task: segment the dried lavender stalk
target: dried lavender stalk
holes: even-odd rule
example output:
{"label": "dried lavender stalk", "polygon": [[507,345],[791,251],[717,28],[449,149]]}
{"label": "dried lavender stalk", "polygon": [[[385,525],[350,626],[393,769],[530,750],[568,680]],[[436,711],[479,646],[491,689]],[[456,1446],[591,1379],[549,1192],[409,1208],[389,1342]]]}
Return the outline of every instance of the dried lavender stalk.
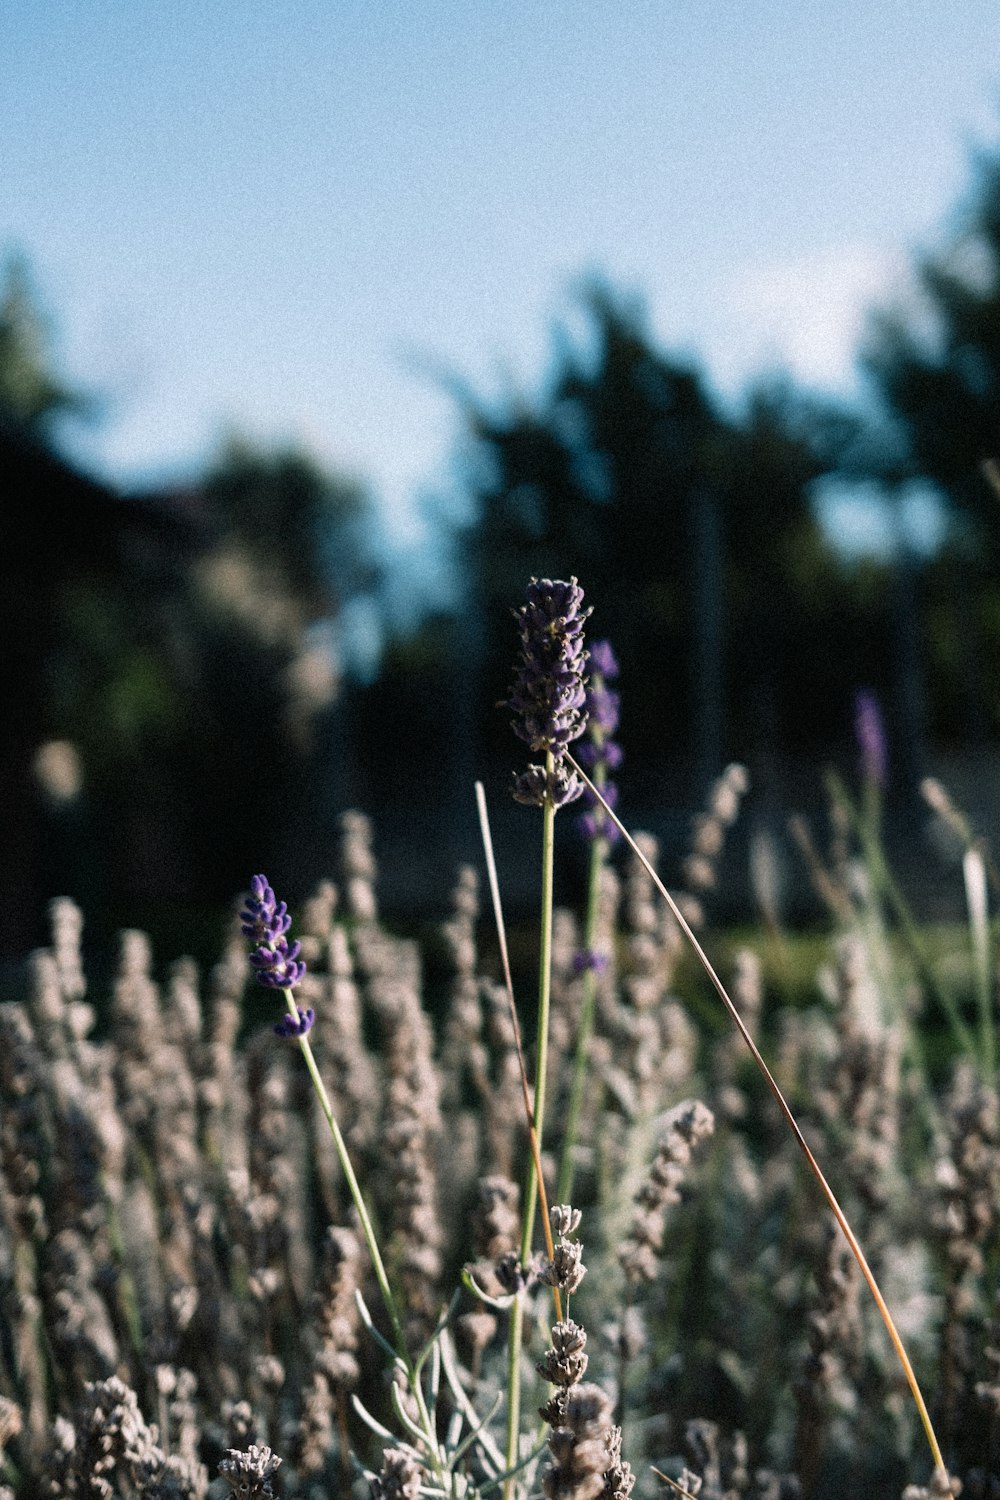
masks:
{"label": "dried lavender stalk", "polygon": [[[635,1482],[630,1466],[621,1456],[621,1429],[612,1424],[612,1402],[599,1385],[581,1382],[588,1364],[586,1331],[567,1315],[551,1328],[551,1344],[536,1365],[539,1375],[556,1389],[539,1412],[551,1430],[548,1440],[550,1463],[542,1478],[543,1494],[550,1500],[628,1500]],[[554,1258],[545,1262],[541,1277],[561,1289],[567,1301],[585,1276],[580,1243],[570,1238],[579,1228],[581,1214],[568,1205],[556,1205],[549,1212],[556,1237]]]}
{"label": "dried lavender stalk", "polygon": [[406,1304],[408,1340],[413,1345],[423,1340],[437,1315],[443,1235],[437,1201],[437,1177],[433,1157],[441,1131],[440,1082],[433,1060],[433,1033],[420,1001],[419,970],[415,949],[369,933],[359,939],[359,954],[368,976],[368,998],[383,1027],[386,1108],[381,1131],[381,1147],[388,1170],[386,1175],[392,1227],[387,1252],[389,1263],[395,1268]]}
{"label": "dried lavender stalk", "polygon": [[662,1247],[666,1210],[680,1200],[680,1190],[694,1146],[714,1131],[714,1115],[701,1101],[690,1100],[677,1105],[663,1117],[663,1136],[647,1180],[636,1196],[636,1208],[629,1233],[618,1251],[618,1258],[628,1282],[653,1281],[657,1275],[659,1254]]}
{"label": "dried lavender stalk", "polygon": [[794,1445],[795,1469],[808,1495],[813,1493],[823,1454],[823,1448],[832,1412],[849,1408],[856,1398],[855,1382],[860,1366],[863,1339],[858,1298],[861,1275],[836,1224],[832,1220],[827,1223],[824,1255],[817,1272],[818,1305],[809,1315],[809,1351],[795,1389],[797,1415]]}
{"label": "dried lavender stalk", "polygon": [[996,1092],[983,1084],[970,1063],[960,1063],[956,1068],[946,1106],[947,1141],[943,1143],[935,1168],[936,1204],[932,1216],[944,1248],[947,1270],[942,1338],[942,1427],[950,1436],[960,1432],[974,1399],[970,1318],[982,1298],[980,1282],[985,1266],[984,1247],[995,1239],[998,1227],[1000,1182],[1000,1104]]}
{"label": "dried lavender stalk", "polygon": [[718,861],[724,847],[727,834],[739,815],[741,803],[749,788],[749,780],[746,770],[742,765],[731,764],[712,785],[706,810],[695,819],[691,852],[684,863],[684,876],[688,889],[699,899],[712,890],[716,885]]}
{"label": "dried lavender stalk", "polygon": [[[299,1475],[318,1475],[327,1465],[333,1442],[335,1421],[342,1445],[346,1431],[346,1399],[356,1387],[361,1373],[357,1356],[359,1340],[360,1318],[355,1298],[360,1279],[363,1250],[357,1236],[348,1229],[327,1229],[320,1280],[313,1298],[314,1342],[311,1374],[303,1392],[301,1410],[292,1443],[292,1459]],[[349,1473],[349,1454],[342,1450],[342,1471]]]}

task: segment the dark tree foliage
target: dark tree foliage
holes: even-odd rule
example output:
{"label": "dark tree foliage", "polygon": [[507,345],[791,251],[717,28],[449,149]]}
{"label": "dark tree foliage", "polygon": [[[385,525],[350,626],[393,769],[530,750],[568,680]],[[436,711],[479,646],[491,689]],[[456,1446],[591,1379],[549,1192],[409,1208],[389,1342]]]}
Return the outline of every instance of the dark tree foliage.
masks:
{"label": "dark tree foliage", "polygon": [[1000,509],[983,478],[980,466],[1000,452],[1000,157],[983,157],[977,162],[974,185],[960,232],[946,252],[926,258],[918,265],[918,296],[914,304],[875,315],[863,359],[897,425],[902,444],[898,469],[933,480],[976,532],[976,542],[994,562],[1000,549]]}
{"label": "dark tree foliage", "polygon": [[237,435],[227,441],[200,487],[206,527],[214,547],[238,547],[261,568],[269,572],[276,586],[295,597],[303,611],[317,618],[336,614],[351,595],[372,590],[377,580],[376,561],[371,544],[372,515],[368,495],[359,483],[326,473],[311,456],[295,448],[261,449]]}
{"label": "dark tree foliage", "polygon": [[840,736],[849,720],[849,701],[873,633],[860,601],[825,542],[809,501],[812,482],[837,464],[830,418],[778,386],[755,393],[739,418],[723,414],[697,371],[657,351],[636,311],[604,287],[592,287],[583,298],[590,334],[587,350],[563,349],[546,393],[534,404],[515,403],[500,412],[469,402],[476,518],[465,539],[466,568],[484,630],[481,732],[495,756],[512,754],[506,722],[491,706],[505,695],[514,632],[507,613],[530,575],[579,576],[595,609],[592,630],[613,640],[622,664],[623,709],[622,740],[634,765],[686,761],[700,784],[730,755],[751,756],[774,746],[813,748]]}
{"label": "dark tree foliage", "polygon": [[8,261],[0,301],[0,435],[41,442],[49,442],[59,418],[68,415],[82,415],[89,409],[89,403],[83,395],[62,382],[53,372],[50,353],[51,335],[26,263],[22,258],[15,256]]}
{"label": "dark tree foliage", "polygon": [[863,360],[889,415],[890,453],[879,474],[893,485],[914,477],[932,482],[946,502],[951,522],[946,545],[924,572],[930,627],[927,634],[934,731],[942,737],[995,735],[1000,719],[1000,702],[993,665],[1000,643],[996,582],[1000,558],[1000,497],[983,470],[1000,455],[1000,154],[981,155],[975,163],[973,185],[948,248],[919,262],[915,298],[873,317]]}
{"label": "dark tree foliage", "polygon": [[56,451],[59,417],[83,405],[56,375],[48,332],[22,268],[15,266],[0,296],[0,483],[7,537],[0,558],[0,621],[5,643],[2,672],[6,712],[0,743],[5,839],[0,866],[0,895],[10,916],[0,953],[21,951],[42,936],[45,899],[66,892],[84,901],[100,937],[129,911],[161,928],[172,912],[204,910],[214,922],[251,869],[268,860],[277,871],[293,862],[304,827],[320,840],[317,812],[341,674],[336,619],[345,602],[377,581],[368,500],[359,486],[332,477],[295,451],[261,452],[233,441],[199,487],[127,498],[77,473]]}

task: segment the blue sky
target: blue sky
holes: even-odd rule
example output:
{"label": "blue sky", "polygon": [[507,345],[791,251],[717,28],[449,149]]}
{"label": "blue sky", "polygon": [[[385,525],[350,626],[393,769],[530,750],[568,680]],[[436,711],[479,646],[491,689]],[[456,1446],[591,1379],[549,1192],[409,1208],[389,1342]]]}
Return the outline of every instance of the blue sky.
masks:
{"label": "blue sky", "polygon": [[1000,138],[1000,5],[988,0],[622,0],[269,0],[0,0],[0,248],[25,252],[56,327],[65,370],[105,398],[104,420],[76,441],[89,466],[124,484],[196,468],[230,425],[265,439],[297,439],[372,485],[397,540],[416,536],[418,496],[447,488],[458,423],[454,406],[426,371],[451,368],[482,391],[537,387],[547,366],[554,322],[569,315],[573,283],[594,269],[645,298],[652,328],[666,347],[697,356],[716,388],[732,394],[753,374],[783,366],[813,385],[848,390],[864,306],[898,288],[915,251],[936,244],[968,180],[969,148]]}

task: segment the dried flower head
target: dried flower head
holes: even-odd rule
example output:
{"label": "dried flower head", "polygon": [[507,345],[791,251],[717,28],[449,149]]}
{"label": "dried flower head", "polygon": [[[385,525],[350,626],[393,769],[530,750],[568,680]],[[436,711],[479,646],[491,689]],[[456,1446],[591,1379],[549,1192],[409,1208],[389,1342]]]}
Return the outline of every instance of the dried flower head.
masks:
{"label": "dried flower head", "polygon": [[370,1480],[373,1500],[417,1500],[420,1481],[420,1469],[414,1458],[402,1448],[387,1448],[383,1455],[383,1466],[381,1472]]}
{"label": "dried flower head", "polygon": [[533,578],[528,586],[527,603],[514,610],[521,638],[521,654],[508,704],[513,712],[513,730],[533,751],[553,755],[554,769],[533,766],[515,782],[514,795],[518,801],[538,805],[548,800],[558,806],[574,799],[581,791],[579,779],[559,763],[568,745],[582,734],[586,725],[586,696],[582,674],[588,657],[583,644],[583,625],[590,611],[582,608],[583,592],[575,578],[565,581]]}
{"label": "dried flower head", "polygon": [[228,1450],[227,1457],[219,1463],[219,1473],[239,1500],[272,1500],[274,1492],[270,1482],[282,1461],[268,1446],[252,1444],[246,1451]]}
{"label": "dried flower head", "polygon": [[[620,703],[619,695],[607,687],[607,682],[618,677],[619,667],[609,642],[601,639],[593,644],[590,653],[591,676],[586,689],[587,737],[576,753],[580,762],[588,772],[608,804],[613,808],[617,807],[618,789],[608,775],[621,765],[623,757],[621,748],[611,737],[618,728]],[[578,819],[578,825],[585,838],[592,841],[600,837],[612,843],[619,839],[619,831],[592,792],[585,788],[583,796],[587,809]]]}
{"label": "dried flower head", "polygon": [[565,1389],[578,1383],[586,1371],[589,1356],[585,1353],[586,1337],[585,1329],[570,1319],[554,1323],[551,1332],[552,1345],[536,1365],[539,1374],[550,1384]]}
{"label": "dried flower head", "polygon": [[617,1464],[610,1448],[612,1402],[596,1384],[575,1384],[557,1394],[542,1410],[542,1417],[553,1427],[548,1442],[552,1462],[543,1478],[543,1492],[547,1500],[596,1500],[605,1492],[609,1468],[620,1466],[620,1449]]}
{"label": "dried flower head", "polygon": [[578,1289],[586,1273],[586,1268],[582,1262],[582,1246],[578,1243],[561,1236],[554,1243],[552,1259],[545,1257],[541,1264],[540,1278],[544,1283],[557,1287],[569,1296]]}

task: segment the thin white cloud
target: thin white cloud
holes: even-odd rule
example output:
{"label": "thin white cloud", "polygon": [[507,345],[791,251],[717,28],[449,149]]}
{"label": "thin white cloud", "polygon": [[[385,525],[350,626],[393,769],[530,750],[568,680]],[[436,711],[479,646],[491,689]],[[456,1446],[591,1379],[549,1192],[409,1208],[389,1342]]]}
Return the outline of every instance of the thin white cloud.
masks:
{"label": "thin white cloud", "polygon": [[842,390],[853,383],[867,315],[874,305],[890,301],[906,274],[906,260],[896,253],[863,244],[846,244],[778,263],[745,268],[719,287],[712,329],[704,341],[708,365],[717,380],[726,386],[743,384],[747,378],[780,367],[809,385]]}

